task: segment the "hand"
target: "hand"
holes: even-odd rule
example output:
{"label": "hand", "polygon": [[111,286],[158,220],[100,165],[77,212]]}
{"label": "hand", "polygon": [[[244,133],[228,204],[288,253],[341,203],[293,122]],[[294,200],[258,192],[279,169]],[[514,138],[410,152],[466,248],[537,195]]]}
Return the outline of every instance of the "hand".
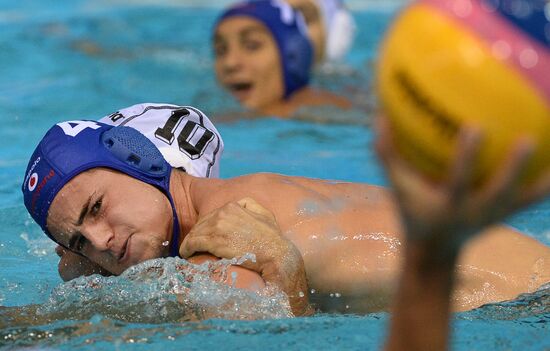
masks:
{"label": "hand", "polygon": [[300,253],[294,245],[282,235],[273,214],[252,199],[246,198],[236,202],[231,202],[199,219],[184,239],[179,252],[181,257],[187,258],[199,252],[207,252],[217,257],[230,259],[236,257],[241,257],[248,253],[252,253],[257,257],[255,262],[246,261],[242,266],[258,272],[266,282],[275,284],[287,294],[294,314],[298,316],[311,313],[308,302],[307,282],[303,260]]}
{"label": "hand", "polygon": [[96,264],[84,257],[68,250],[59,245],[54,249],[60,258],[60,261],[58,265],[58,271],[60,276],[65,282],[81,276],[86,276],[94,274],[100,274],[108,277],[111,273],[105,270]]}
{"label": "hand", "polygon": [[472,186],[471,182],[476,156],[479,152],[482,136],[480,132],[473,128],[465,128],[460,131],[456,156],[452,163],[450,179],[437,183],[428,180],[402,160],[394,148],[393,139],[387,120],[379,118],[377,126],[378,130],[377,151],[382,160],[389,178],[393,186],[409,242],[430,241],[436,244],[438,248],[446,248],[456,252],[466,240],[486,226],[502,219],[513,212],[537,200],[550,193],[550,168],[535,182],[528,185],[519,184],[526,165],[533,153],[533,144],[526,138],[521,139],[510,149],[509,157],[495,173],[487,183],[477,187]]}

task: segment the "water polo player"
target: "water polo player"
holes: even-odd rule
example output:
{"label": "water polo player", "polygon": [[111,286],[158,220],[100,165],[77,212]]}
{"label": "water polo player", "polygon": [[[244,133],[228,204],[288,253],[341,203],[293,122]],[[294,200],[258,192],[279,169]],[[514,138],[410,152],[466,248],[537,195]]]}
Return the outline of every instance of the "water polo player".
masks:
{"label": "water polo player", "polygon": [[286,0],[292,7],[303,15],[308,29],[308,33],[314,48],[315,58],[316,63],[332,62],[341,61],[350,49],[354,40],[356,28],[354,19],[345,6],[342,0]]}
{"label": "water polo player", "polygon": [[[204,252],[223,258],[238,257],[250,252],[256,255],[256,264],[248,267],[259,273],[265,281],[278,285],[289,297],[295,314],[300,315],[307,312],[307,291],[315,289],[311,299],[320,310],[362,313],[386,307],[397,277],[401,260],[402,229],[394,201],[386,189],[376,186],[261,173],[226,179],[196,177],[168,165],[148,138],[136,130],[127,127],[132,121],[154,115],[162,115],[163,123],[144,133],[165,143],[173,143],[193,161],[207,166],[218,161],[215,153],[220,145],[219,137],[204,115],[194,108],[144,104],[110,115],[120,125],[115,127],[91,121],[60,123],[52,127],[40,143],[30,160],[23,185],[25,204],[31,215],[49,237],[68,249],[86,257],[113,274],[118,274],[128,267],[150,258],[178,255],[185,258]],[[523,292],[533,291],[543,284],[550,271],[550,248],[507,227],[497,226],[466,246],[458,269],[460,281],[455,290],[455,310],[465,310],[488,302],[510,299]],[[257,285],[258,281],[249,277],[250,284]],[[251,272],[241,267],[243,275]]]}
{"label": "water polo player", "polygon": [[313,48],[307,34],[307,29],[302,16],[285,2],[277,0],[260,0],[236,4],[224,11],[215,24],[213,40],[216,76],[220,84],[236,98],[243,106],[262,114],[284,117],[290,117],[299,107],[306,106],[330,105],[346,109],[351,107],[347,100],[328,92],[315,90],[309,87],[309,83],[313,60]]}

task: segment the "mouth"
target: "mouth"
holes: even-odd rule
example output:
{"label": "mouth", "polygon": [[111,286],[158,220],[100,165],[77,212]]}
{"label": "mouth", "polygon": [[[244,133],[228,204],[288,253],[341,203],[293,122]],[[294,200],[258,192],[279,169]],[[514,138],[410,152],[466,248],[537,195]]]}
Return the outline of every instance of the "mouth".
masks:
{"label": "mouth", "polygon": [[250,82],[237,82],[239,83],[234,83],[226,84],[226,85],[228,89],[231,93],[234,96],[240,101],[242,101],[249,97],[253,89],[253,84]]}
{"label": "mouth", "polygon": [[130,248],[130,241],[132,237],[132,235],[130,235],[126,240],[119,254],[118,259],[119,264],[123,263],[128,260],[129,256]]}

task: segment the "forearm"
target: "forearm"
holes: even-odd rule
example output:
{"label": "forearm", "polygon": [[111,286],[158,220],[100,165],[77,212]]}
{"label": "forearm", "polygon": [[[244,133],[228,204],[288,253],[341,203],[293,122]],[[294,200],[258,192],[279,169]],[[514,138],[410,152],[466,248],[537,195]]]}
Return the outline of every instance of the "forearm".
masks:
{"label": "forearm", "polygon": [[307,279],[305,268],[302,257],[299,255],[292,255],[276,262],[274,261],[265,265],[261,276],[268,282],[275,285],[284,292],[288,297],[291,308],[293,313],[296,317],[313,315],[314,311],[309,302],[309,295]]}
{"label": "forearm", "polygon": [[111,273],[105,270],[96,264],[84,257],[69,251],[61,248],[58,252],[61,256],[58,266],[58,272],[63,281],[68,281],[81,276],[88,276],[94,274],[100,274],[106,276],[112,275]]}
{"label": "forearm", "polygon": [[447,344],[449,332],[450,306],[450,296],[452,291],[454,276],[454,265],[456,261],[456,253],[449,253],[448,257],[434,256],[434,248],[424,244],[413,243],[406,245],[403,271],[393,303],[390,330],[386,350],[443,350],[447,348]]}
{"label": "forearm", "polygon": [[[214,272],[212,279],[233,287],[258,292],[265,288],[265,282],[271,283],[284,292],[288,297],[292,311],[295,316],[304,316],[313,314],[313,311],[309,304],[305,274],[303,264],[297,266],[302,269],[289,271],[279,264],[274,264],[268,265],[261,274],[240,266],[229,266],[224,277],[218,272]],[[220,259],[207,253],[190,257],[189,261],[195,264],[200,264],[209,261],[215,261]]]}

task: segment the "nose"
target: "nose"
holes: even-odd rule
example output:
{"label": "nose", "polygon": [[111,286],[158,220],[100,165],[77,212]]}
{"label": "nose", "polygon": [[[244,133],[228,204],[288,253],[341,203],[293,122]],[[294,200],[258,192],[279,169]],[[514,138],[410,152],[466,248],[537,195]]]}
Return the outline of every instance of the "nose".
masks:
{"label": "nose", "polygon": [[240,70],[243,62],[241,52],[240,50],[234,47],[230,47],[225,54],[221,60],[222,66],[224,73],[229,74]]}
{"label": "nose", "polygon": [[102,251],[112,250],[114,246],[114,233],[107,225],[100,223],[96,223],[94,224],[89,224],[82,228],[82,233],[95,249]]}

